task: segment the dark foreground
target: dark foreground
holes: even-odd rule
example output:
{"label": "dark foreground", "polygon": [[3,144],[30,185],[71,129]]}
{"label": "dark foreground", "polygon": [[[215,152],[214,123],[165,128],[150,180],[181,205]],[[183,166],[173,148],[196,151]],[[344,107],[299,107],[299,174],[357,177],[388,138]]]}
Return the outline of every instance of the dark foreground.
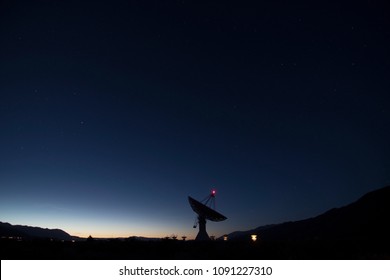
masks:
{"label": "dark foreground", "polygon": [[390,241],[319,241],[263,242],[259,241],[253,242],[216,241],[204,242],[171,240],[151,241],[123,240],[101,240],[70,242],[64,241],[37,240],[22,241],[4,239],[0,241],[1,259],[100,259],[216,259],[310,259],[321,260],[332,259],[336,260],[343,259],[390,259]]}

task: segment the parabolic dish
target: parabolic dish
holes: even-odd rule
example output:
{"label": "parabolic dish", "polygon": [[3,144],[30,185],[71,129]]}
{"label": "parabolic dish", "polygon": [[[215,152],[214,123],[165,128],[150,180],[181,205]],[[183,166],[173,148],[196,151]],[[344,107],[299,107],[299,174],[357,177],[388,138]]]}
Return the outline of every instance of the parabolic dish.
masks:
{"label": "parabolic dish", "polygon": [[202,203],[189,196],[188,198],[191,208],[192,206],[193,211],[197,213],[200,216],[208,220],[216,222],[221,221],[223,221],[227,219],[226,217]]}

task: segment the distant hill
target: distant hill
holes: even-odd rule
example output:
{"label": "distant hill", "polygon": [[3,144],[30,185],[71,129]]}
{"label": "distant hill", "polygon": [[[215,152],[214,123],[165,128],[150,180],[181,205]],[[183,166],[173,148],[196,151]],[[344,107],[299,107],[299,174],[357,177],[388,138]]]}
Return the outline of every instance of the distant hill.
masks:
{"label": "distant hill", "polygon": [[355,202],[343,207],[332,209],[316,217],[298,221],[285,223],[274,225],[262,226],[249,231],[235,232],[228,235],[229,240],[240,240],[249,239],[251,234],[257,234],[260,239],[266,241],[283,241],[306,240],[363,240],[387,240],[390,235],[390,185],[381,189],[366,194]]}
{"label": "distant hill", "polygon": [[20,237],[24,239],[28,239],[47,238],[62,240],[72,240],[72,238],[69,234],[62,230],[58,229],[46,229],[38,227],[25,226],[19,225],[12,225],[7,223],[0,222],[0,237]]}

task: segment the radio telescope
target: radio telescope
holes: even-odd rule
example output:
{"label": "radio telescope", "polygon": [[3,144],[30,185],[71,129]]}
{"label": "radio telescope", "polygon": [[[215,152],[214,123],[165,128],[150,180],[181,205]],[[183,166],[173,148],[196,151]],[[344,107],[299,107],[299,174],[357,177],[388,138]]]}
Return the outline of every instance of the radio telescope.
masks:
{"label": "radio telescope", "polygon": [[194,226],[195,229],[198,223],[199,225],[199,231],[195,239],[196,240],[211,240],[206,231],[206,220],[217,222],[226,220],[227,218],[210,207],[215,207],[215,199],[216,191],[212,190],[210,194],[205,199],[200,202],[189,196],[188,198],[190,206],[197,215],[197,220]]}

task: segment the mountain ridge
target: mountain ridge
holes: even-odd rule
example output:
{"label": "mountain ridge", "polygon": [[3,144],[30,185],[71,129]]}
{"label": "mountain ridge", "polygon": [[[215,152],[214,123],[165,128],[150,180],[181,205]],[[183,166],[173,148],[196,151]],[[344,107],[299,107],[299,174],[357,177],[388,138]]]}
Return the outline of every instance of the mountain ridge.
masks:
{"label": "mountain ridge", "polygon": [[71,236],[63,230],[59,229],[51,229],[38,227],[34,226],[20,225],[13,225],[9,223],[5,222],[0,222],[0,236],[4,237],[8,237],[28,239],[43,239],[48,238],[53,239],[64,240],[68,241],[72,240],[72,236]]}
{"label": "mountain ridge", "polygon": [[242,240],[249,239],[251,234],[257,234],[260,240],[268,241],[321,240],[368,240],[374,238],[384,239],[390,235],[389,225],[390,217],[390,185],[380,189],[369,192],[350,204],[337,208],[333,208],[317,216],[297,221],[290,221],[278,224],[261,226],[250,230],[238,232],[233,232],[228,235],[229,240]]}

